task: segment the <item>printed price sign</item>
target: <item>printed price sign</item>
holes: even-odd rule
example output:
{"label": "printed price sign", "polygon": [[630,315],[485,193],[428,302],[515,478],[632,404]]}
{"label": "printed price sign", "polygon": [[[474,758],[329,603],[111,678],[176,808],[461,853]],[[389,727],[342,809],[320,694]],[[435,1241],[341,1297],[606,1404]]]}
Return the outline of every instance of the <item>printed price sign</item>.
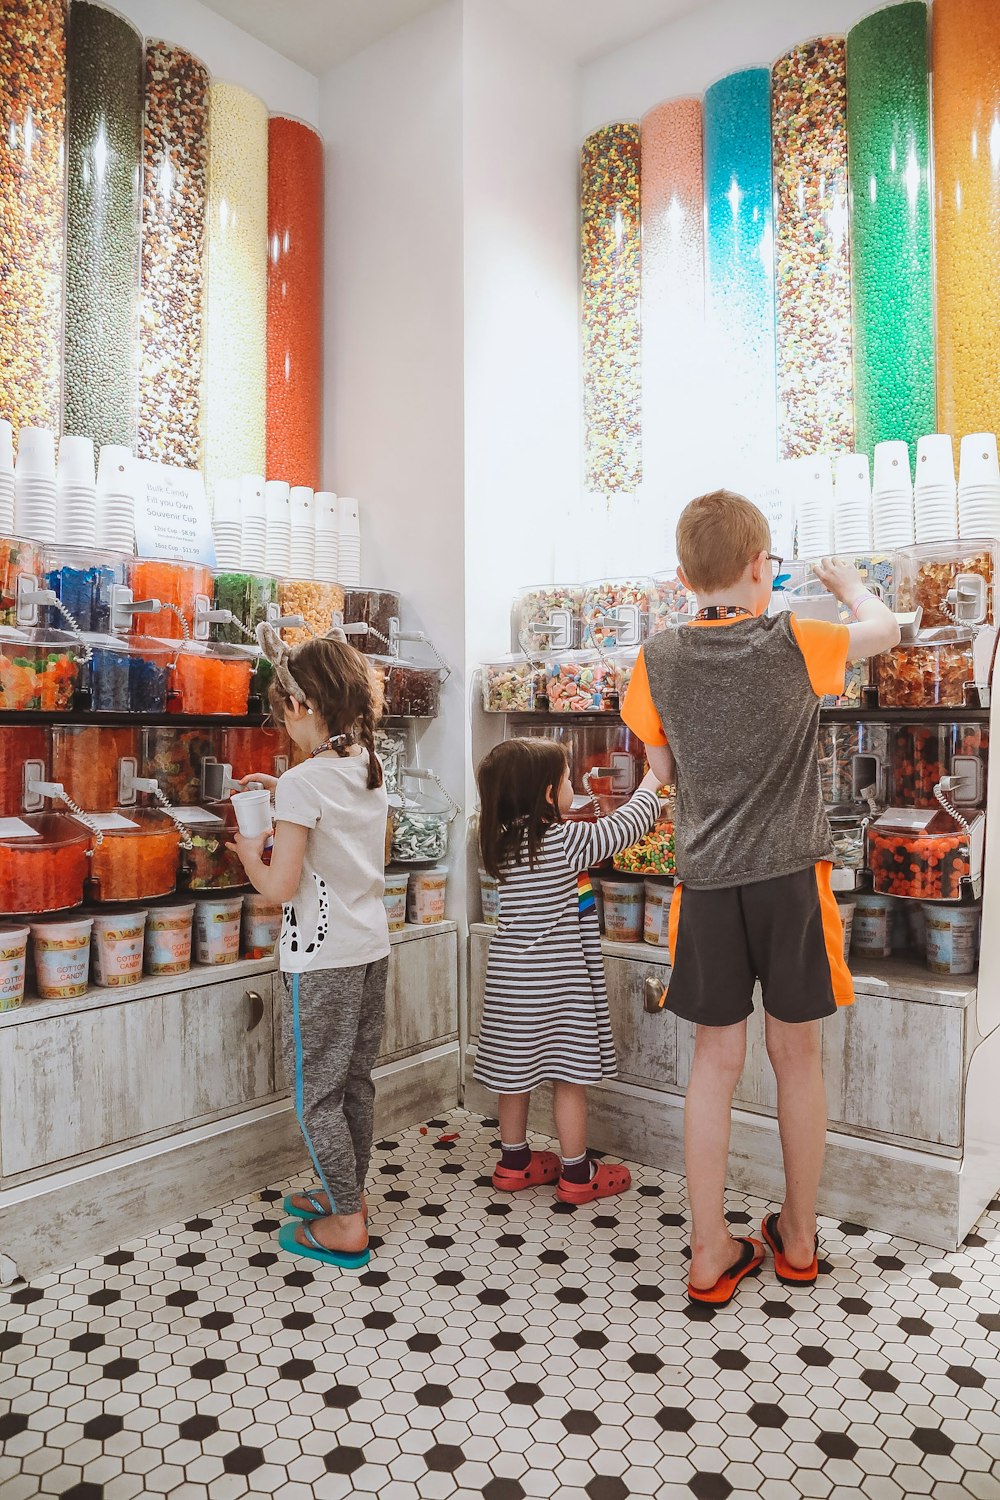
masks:
{"label": "printed price sign", "polygon": [[144,558],[177,559],[201,563],[214,568],[217,562],[202,474],[198,471],[183,469],[149,461],[135,461],[134,468],[136,486],[135,501],[135,527],[137,554]]}

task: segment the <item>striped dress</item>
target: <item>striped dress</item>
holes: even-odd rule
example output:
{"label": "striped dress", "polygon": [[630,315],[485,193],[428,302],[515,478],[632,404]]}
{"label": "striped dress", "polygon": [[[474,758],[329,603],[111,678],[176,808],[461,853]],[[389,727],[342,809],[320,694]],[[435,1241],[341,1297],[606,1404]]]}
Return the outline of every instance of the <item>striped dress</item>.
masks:
{"label": "striped dress", "polygon": [[588,870],[636,842],[653,828],[660,811],[657,797],[650,791],[639,791],[617,812],[594,823],[555,823],[547,830],[533,869],[526,861],[507,865],[501,870],[499,923],[489,948],[482,1024],[473,1076],[490,1090],[503,1094],[529,1092],[547,1079],[586,1084],[616,1074],[616,1055],[612,1036],[596,906]]}

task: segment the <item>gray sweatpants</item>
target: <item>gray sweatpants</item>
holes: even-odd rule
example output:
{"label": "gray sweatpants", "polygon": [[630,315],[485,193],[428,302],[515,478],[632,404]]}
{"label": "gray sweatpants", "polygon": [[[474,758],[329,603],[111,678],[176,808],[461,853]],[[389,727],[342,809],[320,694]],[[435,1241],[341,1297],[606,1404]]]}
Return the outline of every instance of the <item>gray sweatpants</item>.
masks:
{"label": "gray sweatpants", "polygon": [[292,1086],[299,1123],[322,1186],[329,1195],[334,1213],[358,1213],[372,1148],[375,1088],[371,1075],[377,1057],[384,1024],[388,961],[387,957],[369,965],[285,975],[286,1003],[283,1012],[282,1038],[286,1074]]}

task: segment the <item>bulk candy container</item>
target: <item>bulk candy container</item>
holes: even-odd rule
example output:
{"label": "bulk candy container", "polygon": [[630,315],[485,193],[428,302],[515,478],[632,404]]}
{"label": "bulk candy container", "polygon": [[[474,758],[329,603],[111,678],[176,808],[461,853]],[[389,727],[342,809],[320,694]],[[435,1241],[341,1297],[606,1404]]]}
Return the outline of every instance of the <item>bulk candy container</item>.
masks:
{"label": "bulk candy container", "polygon": [[25,631],[0,626],[0,710],[58,712],[70,709],[78,677],[78,661],[81,651],[74,636],[56,631]]}
{"label": "bulk candy container", "polygon": [[609,658],[598,653],[581,651],[546,658],[545,665],[549,710],[554,713],[612,712],[616,710],[617,679],[614,665]]}
{"label": "bulk candy container", "polygon": [[965,701],[965,685],[973,681],[973,652],[971,632],[954,626],[945,626],[919,632],[914,643],[903,643],[875,658],[874,663],[880,706],[896,708],[962,707]]}
{"label": "bulk candy container", "polygon": [[291,742],[284,729],[270,725],[257,727],[227,727],[222,729],[220,759],[230,765],[233,779],[241,780],[255,772],[280,776],[290,765]]}
{"label": "bulk candy container", "polygon": [[164,815],[155,811],[127,807],[98,820],[104,834],[101,844],[94,849],[91,864],[91,898],[98,902],[135,901],[167,895],[174,890],[177,882],[180,833],[175,824]]}
{"label": "bulk candy container", "polygon": [[591,581],[586,584],[584,592],[582,646],[605,646],[609,649],[639,647],[647,637],[649,626],[651,580],[646,578]]}
{"label": "bulk candy container", "polygon": [[894,822],[896,814],[891,810],[868,829],[868,859],[875,891],[889,895],[930,900],[959,900],[961,896],[961,879],[970,874],[970,849],[967,835],[945,811],[932,815],[921,831],[908,826],[903,822]]}
{"label": "bulk candy container", "polygon": [[156,780],[163,795],[175,806],[194,805],[202,798],[202,762],[207,758],[218,760],[219,736],[215,731],[189,728],[151,727],[143,730],[141,774]]}
{"label": "bulk candy container", "polygon": [[140,729],[121,726],[59,725],[51,729],[51,780],[62,784],[70,798],[87,812],[110,812],[127,800],[125,793],[129,770],[138,775],[141,735]]}
{"label": "bulk candy container", "polygon": [[482,699],[484,711],[492,713],[520,713],[541,711],[546,705],[545,669],[524,655],[512,654],[481,665]]}
{"label": "bulk candy container", "polygon": [[[126,559],[120,554],[79,547],[63,547],[48,545],[42,550],[42,575],[45,587],[55,594],[81,631],[106,635],[113,631],[112,614],[126,581]],[[65,628],[63,614],[53,606],[41,605],[39,609],[39,624],[54,629]]]}
{"label": "bulk candy container", "polygon": [[953,722],[930,725],[901,725],[892,730],[892,801],[901,806],[928,808],[938,806],[933,790],[943,777],[954,775],[961,776],[961,787],[948,790],[949,800],[964,807],[984,807],[988,758],[989,733],[986,726]]}
{"label": "bulk candy container", "polygon": [[668,571],[654,575],[649,588],[649,635],[655,635],[670,625],[692,617],[695,611],[695,596],[680,579],[675,571]]}
{"label": "bulk candy container", "polygon": [[89,862],[86,854],[93,838],[78,822],[62,814],[45,813],[17,819],[17,826],[0,825],[0,910],[8,914],[46,913],[71,908],[81,903]]}
{"label": "bulk candy container", "polygon": [[635,649],[617,651],[610,653],[615,673],[619,703],[623,702],[631,681],[632,675],[638,659],[639,652]]}
{"label": "bulk candy container", "polygon": [[594,778],[594,788],[628,796],[637,788],[642,778],[645,759],[644,746],[637,736],[622,724],[609,723],[597,725],[574,725],[566,727],[562,741],[568,753],[573,786],[578,793],[586,793],[588,789],[584,779],[591,772],[597,773]]}
{"label": "bulk candy container", "polygon": [[820,780],[823,799],[828,808],[856,804],[865,788],[874,785],[876,802],[887,801],[887,779],[889,751],[887,726],[878,724],[824,724],[819,727],[818,746]]}
{"label": "bulk candy container", "polygon": [[188,715],[202,716],[224,714],[240,717],[248,712],[251,678],[259,656],[256,648],[199,642],[186,642],[177,654],[173,677],[173,689],[177,696],[170,705],[175,711]]}
{"label": "bulk candy container", "polygon": [[213,623],[210,627],[210,637],[213,641],[235,644],[253,643],[256,624],[277,618],[279,611],[277,579],[267,576],[243,572],[219,571],[215,573],[214,610],[231,612],[234,617],[233,624]]}
{"label": "bulk candy container", "polygon": [[30,726],[6,727],[0,727],[0,817],[11,817],[19,815],[28,808],[25,797],[29,773],[35,780],[47,780],[50,776],[50,732],[47,728]]}
{"label": "bulk candy container", "polygon": [[544,585],[520,589],[515,607],[515,641],[528,653],[574,649],[580,646],[582,624],[583,588],[573,585]]}
{"label": "bulk candy container", "polygon": [[[314,636],[321,636],[327,633],[344,608],[344,591],[339,585],[305,580],[281,579],[278,583],[278,604],[281,618],[300,617],[305,621],[305,628],[284,626],[281,634],[288,645],[298,645]],[[364,639],[351,637],[352,643],[364,650]],[[373,651],[384,649],[373,644],[366,648]]]}
{"label": "bulk candy container", "polygon": [[[129,583],[136,601],[156,599],[182,613],[190,635],[195,636],[196,615],[204,615],[211,609],[214,597],[214,579],[211,569],[199,563],[135,558],[129,563]],[[158,613],[134,615],[134,628],[137,633],[170,639],[183,639],[184,632],[180,621],[172,609],[165,608]]]}
{"label": "bulk candy container", "polygon": [[454,806],[445,793],[425,778],[416,777],[404,769],[400,778],[404,787],[410,787],[418,780],[421,784],[418,793],[401,791],[398,798],[400,805],[391,809],[392,823],[391,856],[393,861],[404,864],[435,863],[447,854],[449,825],[454,814]]}
{"label": "bulk candy container", "polygon": [[985,621],[994,622],[993,586],[997,567],[997,543],[992,539],[928,543],[901,549],[897,554],[897,609],[910,612],[920,606],[923,612],[921,624],[923,629],[955,624],[972,625]]}
{"label": "bulk candy container", "polygon": [[375,742],[376,752],[383,765],[384,780],[387,793],[397,792],[400,788],[401,775],[408,749],[407,741],[403,735],[380,728],[375,732]]}
{"label": "bulk candy container", "polygon": [[186,855],[190,872],[187,883],[189,890],[232,890],[248,884],[244,869],[237,855],[225,845],[232,840],[237,828],[235,811],[229,802],[207,803],[204,810],[211,815],[211,821],[199,821],[191,825],[190,831],[193,848]]}
{"label": "bulk candy container", "polygon": [[870,815],[866,804],[844,804],[830,810],[829,817],[834,853],[833,868],[831,872],[831,888],[836,891],[853,891],[858,887],[865,864],[865,834]]}
{"label": "bulk candy container", "polygon": [[101,712],[149,714],[162,713],[167,706],[171,667],[177,651],[177,647],[143,636],[120,639],[106,635],[87,635],[83,638],[91,654],[91,659],[80,663],[80,690],[88,695],[90,709]]}
{"label": "bulk candy container", "polygon": [[441,675],[438,667],[427,668],[408,661],[389,659],[385,665],[384,685],[385,713],[391,717],[410,717],[433,718],[438,715],[440,705]]}
{"label": "bulk candy container", "polygon": [[349,633],[349,639],[359,649],[369,654],[382,655],[392,640],[399,623],[400,609],[400,594],[394,590],[370,588],[344,590],[343,603],[343,619],[345,625],[362,624],[369,626],[368,632],[355,635]]}
{"label": "bulk candy container", "polygon": [[[42,584],[42,549],[38,543],[28,540],[4,537],[0,539],[0,625],[13,626],[18,625],[18,600],[25,586],[20,583],[22,577],[29,581],[27,586]],[[23,623],[30,623],[38,617],[33,612],[23,618]]]}

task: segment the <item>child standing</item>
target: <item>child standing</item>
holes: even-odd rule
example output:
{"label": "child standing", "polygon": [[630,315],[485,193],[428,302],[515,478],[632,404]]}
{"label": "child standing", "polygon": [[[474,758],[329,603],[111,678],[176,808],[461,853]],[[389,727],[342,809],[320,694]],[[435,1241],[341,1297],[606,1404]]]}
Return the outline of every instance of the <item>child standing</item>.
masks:
{"label": "child standing", "polygon": [[383,1031],[389,943],[383,896],[387,798],[373,736],[381,708],[381,692],[365,657],[341,638],[317,638],[288,650],[270,627],[262,627],[264,648],[276,667],[269,694],[272,710],[306,759],[277,778],[257,774],[246,779],[273,789],[276,823],[269,865],[263,861],[265,839],[236,836],[235,846],[254,889],[285,907],[278,955],[288,995],[283,1021],[284,1052],[299,1123],[321,1185],[314,1191],[286,1198],[284,1207],[300,1222],[285,1224],[279,1234],[279,1245],[292,1253],[351,1269],[369,1261],[364,1185],[372,1147],[374,1096],[372,1073]]}
{"label": "child standing", "polygon": [[755,980],[761,981],[768,1055],[776,1075],[778,1123],[785,1175],[785,1202],[761,1224],[781,1281],[809,1285],[817,1278],[816,1200],[825,1146],[826,1108],[821,1059],[821,1019],[853,1001],[852,979],[843,957],[842,925],[830,881],[833,845],[821,793],[817,753],[820,698],[844,692],[846,664],[891,648],[899,639],[898,623],[850,565],[830,558],[815,566],[816,575],[855,617],[851,626],[783,614],[767,616],[774,575],[768,521],[747,499],[719,490],[690,502],[680,517],[676,533],[680,577],[698,598],[694,621],[662,632],[643,647],[622,707],[622,719],[644,740],[654,770],[671,753],[677,768],[676,864],[679,881],[670,912],[671,974],[666,1003],[674,1013],[696,1024],[695,1054],[685,1102],[685,1151],[692,1251],[688,1297],[724,1306],[742,1278],[759,1267],[764,1248],[756,1239],[731,1237],[724,1210],[733,1092],[743,1069]]}
{"label": "child standing", "polygon": [[[588,870],[631,845],[653,828],[658,815],[658,777],[648,773],[635,795],[613,815],[589,824],[563,821],[574,799],[565,751],[556,741],[528,738],[507,740],[486,755],[479,768],[481,854],[486,870],[500,880],[500,917],[490,945],[475,1078],[497,1093],[502,1156],[491,1178],[496,1188],[512,1192],[558,1180],[557,1198],[577,1205],[627,1190],[632,1180],[625,1166],[592,1162],[586,1148],[586,1085],[614,1075],[616,1069],[595,900]],[[531,1152],[526,1140],[530,1093],[545,1080],[553,1084],[553,1112],[561,1155]]]}

